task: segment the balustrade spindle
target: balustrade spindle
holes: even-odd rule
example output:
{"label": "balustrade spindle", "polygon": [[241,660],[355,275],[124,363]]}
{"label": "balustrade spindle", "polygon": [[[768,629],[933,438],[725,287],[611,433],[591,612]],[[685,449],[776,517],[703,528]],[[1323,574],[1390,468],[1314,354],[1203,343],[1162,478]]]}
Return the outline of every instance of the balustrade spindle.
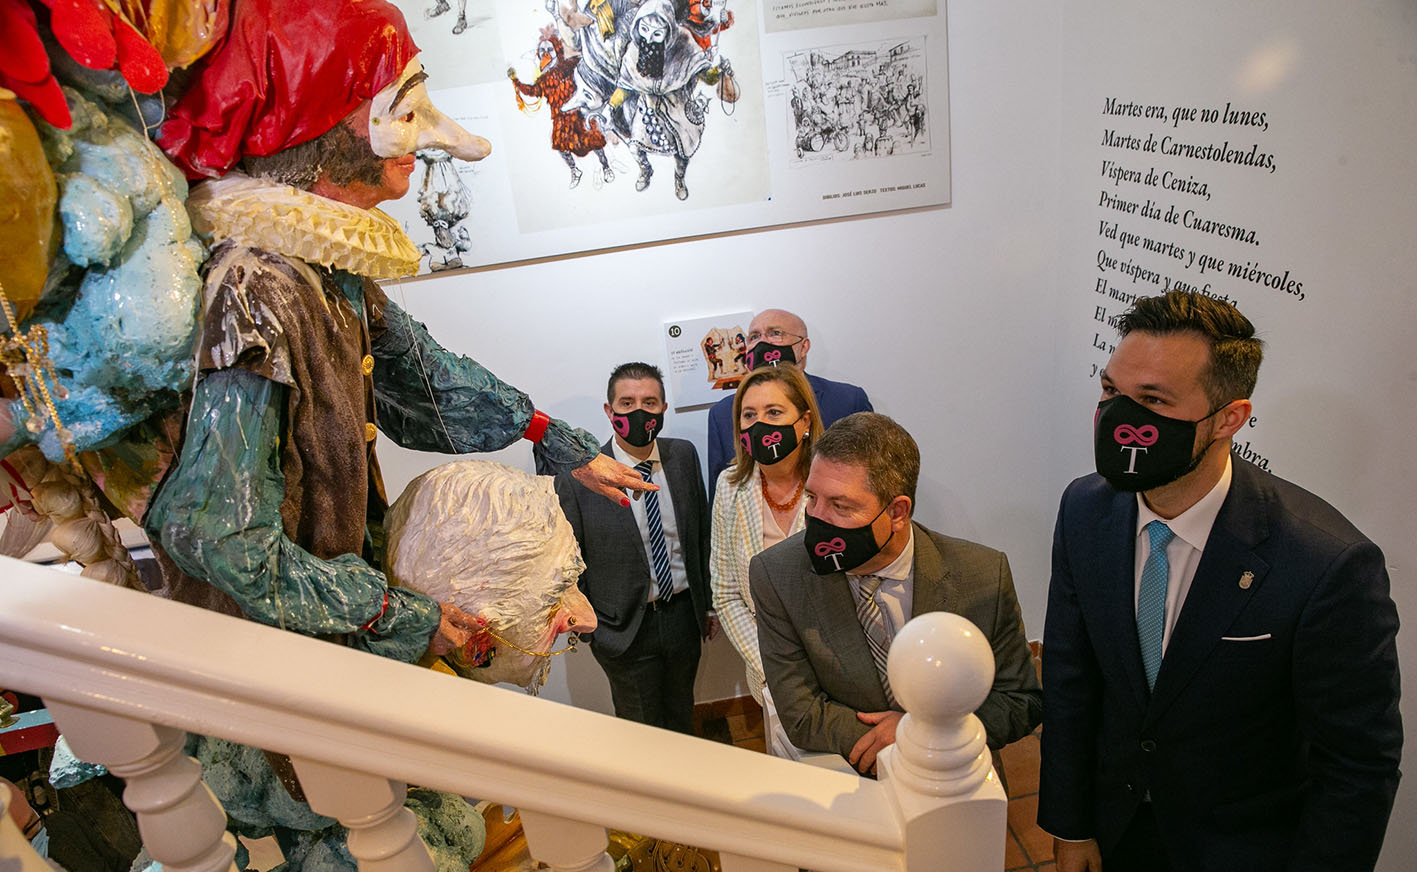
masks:
{"label": "balustrade spindle", "polygon": [[99,763],[126,782],[123,801],[137,816],[139,831],[150,856],[162,864],[166,872],[234,872],[235,838],[226,831],[226,815],[221,805],[202,780],[198,762],[182,753],[186,733],[182,730],[98,711],[87,707],[47,700],[47,706],[76,756],[88,762]]}
{"label": "balustrade spindle", "polygon": [[519,810],[528,848],[533,858],[548,865],[555,872],[614,872],[614,861],[605,851],[609,839],[604,827],[564,818],[523,808]]}
{"label": "balustrade spindle", "polygon": [[795,865],[785,864],[758,858],[722,853],[719,858],[723,872],[795,872],[799,868]]}
{"label": "balustrade spindle", "polygon": [[404,805],[407,793],[406,784],[375,775],[355,771],[311,760],[291,757],[309,806],[316,812],[336,819],[349,830],[347,845],[361,872],[434,872],[435,866],[428,850],[418,835],[416,818]]}
{"label": "balustrade spindle", "polygon": [[49,866],[34,850],[13,821],[9,817],[9,810],[11,799],[8,789],[0,785],[0,872],[52,872]]}

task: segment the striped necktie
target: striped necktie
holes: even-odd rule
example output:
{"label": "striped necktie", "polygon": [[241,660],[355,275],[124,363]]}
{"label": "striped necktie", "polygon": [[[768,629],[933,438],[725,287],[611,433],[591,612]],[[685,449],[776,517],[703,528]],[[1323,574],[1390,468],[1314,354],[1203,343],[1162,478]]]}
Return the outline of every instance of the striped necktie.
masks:
{"label": "striped necktie", "polygon": [[1161,520],[1149,522],[1145,529],[1149,537],[1150,549],[1141,574],[1137,605],[1137,627],[1141,656],[1148,687],[1154,689],[1162,658],[1162,645],[1166,620],[1166,605],[1169,570],[1167,547],[1174,536],[1173,531]]}
{"label": "striped necktie", "polygon": [[875,594],[883,580],[880,576],[871,575],[858,577],[858,594],[857,615],[861,624],[887,700],[891,707],[895,707],[897,703],[890,685],[887,669],[887,660],[891,638],[884,616],[875,598]]}
{"label": "striped necktie", "polygon": [[[673,594],[673,581],[667,547],[662,522],[657,491],[646,491],[644,495],[645,509],[650,547],[650,554],[658,601],[665,604]],[[634,467],[645,482],[650,482],[653,465],[653,460],[644,460]]]}

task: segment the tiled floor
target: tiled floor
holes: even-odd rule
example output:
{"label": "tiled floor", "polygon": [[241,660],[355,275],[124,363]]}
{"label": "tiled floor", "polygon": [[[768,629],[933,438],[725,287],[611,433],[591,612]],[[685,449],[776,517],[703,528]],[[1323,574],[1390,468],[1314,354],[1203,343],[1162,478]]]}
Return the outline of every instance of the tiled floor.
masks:
{"label": "tiled floor", "polygon": [[1052,838],[1038,828],[1036,821],[1038,798],[1039,768],[1039,732],[1035,733],[1003,749],[1002,756],[1009,797],[1008,819],[1009,823],[1005,860],[1006,870],[1054,870]]}

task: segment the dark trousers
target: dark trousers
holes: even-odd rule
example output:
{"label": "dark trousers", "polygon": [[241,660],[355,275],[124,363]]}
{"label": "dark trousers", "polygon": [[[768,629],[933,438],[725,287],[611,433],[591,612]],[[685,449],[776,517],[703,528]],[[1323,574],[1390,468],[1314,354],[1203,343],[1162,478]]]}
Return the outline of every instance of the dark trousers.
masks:
{"label": "dark trousers", "polygon": [[592,640],[591,650],[609,680],[617,717],[692,735],[693,687],[701,651],[699,631],[691,596],[687,590],[673,596],[666,605],[648,604],[636,637],[624,653],[614,657],[606,656]]}
{"label": "dark trousers", "polygon": [[1103,864],[1107,872],[1172,872],[1173,868],[1166,855],[1150,802],[1143,802],[1115,847],[1104,853]]}

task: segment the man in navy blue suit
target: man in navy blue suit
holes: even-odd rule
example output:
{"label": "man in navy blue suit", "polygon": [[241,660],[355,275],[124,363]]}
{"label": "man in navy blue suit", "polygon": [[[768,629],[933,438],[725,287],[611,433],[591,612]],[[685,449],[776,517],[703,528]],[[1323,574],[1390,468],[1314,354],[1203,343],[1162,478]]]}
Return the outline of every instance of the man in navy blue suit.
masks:
{"label": "man in navy blue suit", "polygon": [[1232,455],[1231,437],[1251,420],[1253,391],[1262,353],[1253,325],[1232,306],[1201,295],[1173,292],[1139,300],[1118,324],[1122,338],[1101,376],[1102,395],[1094,425],[1097,473],[1072,482],[1062,498],[1055,534],[1043,661],[1044,722],[1038,823],[1054,836],[1058,872],[1324,870],[1372,870],[1380,851],[1400,774],[1399,667],[1394,643],[1398,621],[1381,552],[1335,509],[1313,495]]}
{"label": "man in navy blue suit", "polygon": [[[794,362],[805,374],[807,354],[811,344],[805,323],[795,314],[779,309],[767,309],[757,314],[750,324],[747,339],[747,367],[751,370],[760,366]],[[709,412],[707,442],[709,499],[713,498],[718,476],[735,459],[732,394],[713,405]],[[821,413],[823,427],[828,427],[837,420],[853,413],[874,410],[864,390],[854,385],[830,380],[806,373]]]}
{"label": "man in navy blue suit", "polygon": [[660,489],[638,499],[629,512],[601,498],[602,507],[576,493],[578,482],[568,473],[557,477],[555,485],[561,505],[578,541],[586,567],[578,583],[596,612],[598,627],[589,638],[592,654],[606,673],[617,717],[692,734],[693,690],[703,640],[712,640],[718,631],[717,617],[712,613],[709,588],[709,512],[696,449],[690,441],[658,436],[667,413],[661,370],[647,363],[634,362],[619,365],[610,375],[604,410],[615,432],[600,450],[638,472]]}

